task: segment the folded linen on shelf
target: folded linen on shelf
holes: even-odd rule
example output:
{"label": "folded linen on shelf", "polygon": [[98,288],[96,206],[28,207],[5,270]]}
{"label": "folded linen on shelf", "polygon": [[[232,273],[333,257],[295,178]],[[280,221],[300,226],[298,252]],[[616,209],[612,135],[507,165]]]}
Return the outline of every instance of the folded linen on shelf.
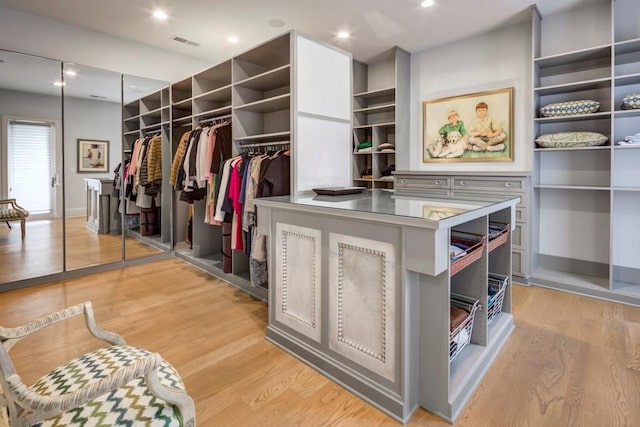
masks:
{"label": "folded linen on shelf", "polygon": [[465,249],[462,248],[457,245],[451,244],[450,247],[450,255],[451,261],[454,261],[466,255],[467,254],[465,250]]}
{"label": "folded linen on shelf", "polygon": [[470,314],[465,310],[455,306],[450,306],[450,332],[452,332],[458,328],[467,318]]}

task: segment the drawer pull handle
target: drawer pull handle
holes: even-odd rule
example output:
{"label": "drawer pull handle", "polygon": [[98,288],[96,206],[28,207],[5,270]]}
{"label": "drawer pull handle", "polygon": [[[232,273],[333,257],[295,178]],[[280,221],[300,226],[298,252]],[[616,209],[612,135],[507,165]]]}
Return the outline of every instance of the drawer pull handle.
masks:
{"label": "drawer pull handle", "polygon": [[440,180],[436,180],[435,183],[436,185],[440,185]]}
{"label": "drawer pull handle", "polygon": [[460,184],[462,186],[466,185],[465,184],[465,181],[461,181]]}
{"label": "drawer pull handle", "polygon": [[405,179],[401,179],[400,181],[403,185],[404,183],[405,185],[406,181]]}
{"label": "drawer pull handle", "polygon": [[511,187],[511,183],[510,182],[506,182],[508,183],[505,183],[506,188],[507,187]]}

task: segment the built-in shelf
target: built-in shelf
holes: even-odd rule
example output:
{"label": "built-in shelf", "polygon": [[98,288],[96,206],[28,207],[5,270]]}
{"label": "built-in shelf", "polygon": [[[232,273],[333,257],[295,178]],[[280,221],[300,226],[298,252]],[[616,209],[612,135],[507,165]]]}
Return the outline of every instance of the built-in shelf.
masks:
{"label": "built-in shelf", "polygon": [[617,186],[613,187],[614,192],[615,191],[624,192],[640,192],[640,187],[624,187]]}
{"label": "built-in shelf", "polygon": [[606,145],[604,146],[580,147],[571,147],[549,148],[534,148],[534,151],[539,152],[547,152],[570,151],[590,151],[605,150],[609,150],[612,146]]}
{"label": "built-in shelf", "polygon": [[611,84],[611,79],[609,76],[608,78],[604,78],[585,81],[562,84],[540,87],[534,89],[535,93],[542,96],[560,94],[590,90],[610,88]]}
{"label": "built-in shelf", "polygon": [[381,127],[379,128],[388,127],[395,127],[396,123],[394,122],[384,122],[386,123],[371,124],[363,125],[353,126],[353,129],[370,129],[374,127]]}
{"label": "built-in shelf", "polygon": [[352,112],[357,113],[368,113],[366,114],[372,113],[391,112],[395,111],[395,103],[391,103],[393,104],[387,104],[374,106],[360,109],[356,109]]}
{"label": "built-in shelf", "polygon": [[227,114],[230,114],[232,110],[231,105],[207,111],[202,112],[197,114],[193,114],[192,118],[198,119],[206,117],[214,117]]}
{"label": "built-in shelf", "polygon": [[354,98],[367,99],[373,99],[385,97],[390,97],[395,96],[395,87],[388,88],[380,89],[375,90],[367,91],[354,94]]}
{"label": "built-in shelf", "polygon": [[[631,110],[616,110],[614,114],[616,118],[631,117],[636,117],[640,116],[640,109],[635,109]],[[640,127],[639,125],[639,129],[640,131]]]}
{"label": "built-in shelf", "polygon": [[190,97],[189,97],[186,99],[180,100],[172,104],[173,107],[178,109],[182,109],[182,107],[189,107],[186,109],[190,109],[191,107],[192,98]]}
{"label": "built-in shelf", "polygon": [[640,38],[636,38],[634,39],[617,42],[614,45],[616,55],[631,53],[634,53],[640,51]]}
{"label": "built-in shelf", "polygon": [[236,110],[241,111],[247,111],[259,113],[266,113],[276,111],[285,110],[290,108],[290,93],[285,94],[257,101],[245,104],[235,107]]}
{"label": "built-in shelf", "polygon": [[561,66],[565,66],[568,64],[576,64],[575,67],[582,63],[591,61],[604,60],[602,61],[610,60],[612,50],[610,45],[604,45],[596,47],[572,51],[572,52],[558,54],[536,58],[534,60],[534,64],[541,69]]}
{"label": "built-in shelf", "polygon": [[611,117],[611,112],[608,112],[598,112],[587,114],[574,115],[570,116],[550,117],[543,117],[535,118],[534,121],[540,123],[566,122],[571,121],[582,121],[596,119],[602,119]]}
{"label": "built-in shelf", "polygon": [[289,64],[287,64],[280,67],[270,70],[235,83],[234,85],[240,87],[260,91],[266,91],[285,86],[290,85],[290,78],[291,68]]}
{"label": "built-in shelf", "polygon": [[195,101],[225,102],[230,103],[231,97],[231,85],[226,85],[226,86],[218,88],[202,94],[193,97],[192,100]]}
{"label": "built-in shelf", "polygon": [[622,75],[617,76],[614,78],[616,86],[618,86],[635,85],[640,84],[640,73],[636,73],[632,74],[628,74]]}
{"label": "built-in shelf", "polygon": [[180,124],[188,122],[190,123],[192,120],[192,116],[190,115],[188,116],[187,116],[176,118],[175,117],[172,121],[174,125],[176,124]]}
{"label": "built-in shelf", "polygon": [[572,190],[586,190],[593,191],[591,190],[602,191],[610,191],[612,187],[596,186],[590,186],[568,185],[554,185],[540,184],[536,184],[533,188],[542,189],[549,189]]}
{"label": "built-in shelf", "polygon": [[267,141],[274,141],[280,139],[285,139],[290,137],[291,133],[290,131],[285,131],[281,132],[278,132],[259,134],[242,137],[237,137],[233,140],[239,142],[244,141],[256,141],[260,140]]}
{"label": "built-in shelf", "polygon": [[616,150],[625,150],[629,149],[631,150],[636,149],[640,149],[640,144],[636,145],[615,145],[614,148]]}
{"label": "built-in shelf", "polygon": [[156,123],[141,127],[140,131],[148,131],[148,130],[157,128],[160,129],[163,125],[167,125],[171,123],[168,121],[163,121],[165,122],[160,122]]}

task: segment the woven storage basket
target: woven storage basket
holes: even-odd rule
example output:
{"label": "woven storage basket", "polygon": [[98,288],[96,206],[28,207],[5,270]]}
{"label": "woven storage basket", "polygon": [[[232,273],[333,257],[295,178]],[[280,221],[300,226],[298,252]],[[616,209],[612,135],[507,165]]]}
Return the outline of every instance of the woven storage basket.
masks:
{"label": "woven storage basket", "polygon": [[451,230],[451,243],[461,243],[469,247],[465,250],[466,254],[458,259],[451,262],[450,269],[450,275],[453,276],[466,267],[481,258],[483,253],[486,237],[480,234]]}
{"label": "woven storage basket", "polygon": [[496,290],[496,294],[491,302],[487,304],[487,318],[489,324],[500,312],[501,314],[506,289],[509,282],[509,278],[510,277],[492,273],[489,273],[488,280],[488,286]]}
{"label": "woven storage basket", "polygon": [[489,236],[488,247],[488,252],[490,252],[507,241],[509,233],[510,225],[509,223],[503,223],[491,222],[494,224],[498,224],[502,227],[499,234],[493,237]]}
{"label": "woven storage basket", "polygon": [[450,304],[463,309],[469,313],[468,317],[454,330],[450,332],[450,339],[449,362],[453,361],[455,358],[471,340],[474,317],[476,312],[480,307],[479,300],[459,294],[451,293]]}

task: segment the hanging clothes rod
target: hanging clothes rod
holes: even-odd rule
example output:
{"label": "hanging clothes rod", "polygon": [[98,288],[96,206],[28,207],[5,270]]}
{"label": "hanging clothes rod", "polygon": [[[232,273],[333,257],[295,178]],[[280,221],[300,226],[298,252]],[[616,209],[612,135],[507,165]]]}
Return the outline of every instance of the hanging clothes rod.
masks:
{"label": "hanging clothes rod", "polygon": [[232,117],[231,113],[227,115],[220,116],[209,118],[203,119],[199,121],[199,124],[209,123],[210,122],[214,123],[218,121],[223,121]]}
{"label": "hanging clothes rod", "polygon": [[141,129],[143,135],[147,136],[148,135],[155,133],[160,133],[162,130],[162,125],[160,124],[156,125],[154,125]]}
{"label": "hanging clothes rod", "polygon": [[261,147],[278,146],[290,145],[290,141],[288,140],[284,140],[282,141],[273,141],[269,142],[253,143],[246,143],[244,144],[240,143],[239,146],[240,149],[249,148]]}

